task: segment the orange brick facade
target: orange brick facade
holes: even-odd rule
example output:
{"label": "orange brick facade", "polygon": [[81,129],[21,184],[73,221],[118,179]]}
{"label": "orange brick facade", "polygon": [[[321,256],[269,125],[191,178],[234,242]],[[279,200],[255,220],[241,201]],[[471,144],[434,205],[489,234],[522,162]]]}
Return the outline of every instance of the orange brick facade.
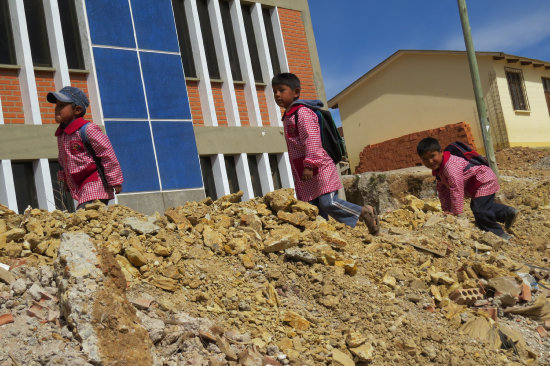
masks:
{"label": "orange brick facade", "polygon": [[55,124],[54,114],[54,110],[53,105],[46,100],[47,94],[52,91],[56,90],[54,79],[54,71],[35,71],[36,86],[37,90],[38,98],[40,109],[42,124]]}
{"label": "orange brick facade", "polygon": [[211,85],[213,98],[216,112],[217,122],[219,126],[228,126],[227,118],[223,96],[222,89],[222,82],[212,82]]}
{"label": "orange brick facade", "polygon": [[418,166],[422,165],[421,161],[416,152],[416,147],[419,141],[426,137],[433,137],[439,140],[442,147],[444,147],[450,143],[456,141],[461,141],[470,145],[475,149],[474,139],[469,124],[464,122],[454,124],[450,124],[439,128],[417,132],[372,145],[367,145],[360,154],[360,163],[355,169],[355,173],[358,174],[369,171],[383,171]]}
{"label": "orange brick facade", "polygon": [[198,81],[187,80],[186,82],[188,98],[190,106],[191,114],[193,121],[193,125],[204,125],[204,120],[202,114],[200,96],[198,88]]}
{"label": "orange brick facade", "polygon": [[265,90],[266,86],[258,85],[256,87],[257,92],[258,102],[260,109],[260,113],[263,125],[269,125],[269,116],[267,103]]}
{"label": "orange brick facade", "polygon": [[288,64],[290,72],[295,74],[300,78],[302,91],[301,98],[306,99],[317,99],[318,97],[314,82],[312,65],[304,25],[300,11],[278,8],[279,15]]}
{"label": "orange brick facade", "polygon": [[239,114],[240,118],[240,122],[242,126],[246,126],[250,124],[247,107],[244,89],[244,84],[235,84],[234,86]]}
{"label": "orange brick facade", "polygon": [[4,121],[5,124],[24,124],[24,115],[21,97],[21,91],[18,78],[19,70],[9,69],[0,69],[0,96]]}
{"label": "orange brick facade", "polygon": [[87,85],[88,74],[84,73],[70,73],[70,77],[71,83],[72,86],[80,88],[88,97],[90,101],[90,105],[87,109],[85,117],[87,120],[92,121],[92,116],[91,112],[92,108],[92,103],[90,99],[90,96],[88,92],[88,83]]}

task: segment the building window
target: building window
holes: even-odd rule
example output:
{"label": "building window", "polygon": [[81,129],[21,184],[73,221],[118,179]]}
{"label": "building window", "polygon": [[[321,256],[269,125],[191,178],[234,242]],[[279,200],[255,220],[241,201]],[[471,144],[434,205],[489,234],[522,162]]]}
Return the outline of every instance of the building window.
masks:
{"label": "building window", "polygon": [[74,202],[71,195],[60,183],[58,179],[58,173],[61,168],[57,161],[50,161],[49,164],[50,173],[52,185],[54,196],[55,205],[56,209],[63,210],[70,212],[75,212]]}
{"label": "building window", "polygon": [[249,168],[253,190],[254,196],[257,197],[261,197],[262,195],[262,190],[259,171],[258,166],[257,160],[257,156],[255,155],[247,155]]}
{"label": "building window", "polygon": [[269,160],[274,188],[275,189],[280,189],[282,188],[282,184],[280,175],[278,162],[279,160],[278,154],[269,154]]}
{"label": "building window", "polygon": [[65,50],[69,70],[70,69],[75,69],[84,70],[85,66],[78,23],[77,13],[74,0],[58,0],[59,11]]}
{"label": "building window", "polygon": [[529,110],[529,105],[526,94],[523,76],[522,70],[518,69],[506,68],[505,71],[510,93],[514,110]]}
{"label": "building window", "polygon": [[542,80],[544,91],[545,96],[549,113],[550,113],[550,78],[544,78],[543,76]]}
{"label": "building window", "polygon": [[16,57],[14,48],[14,44],[10,16],[9,12],[8,1],[2,0],[0,3],[0,64],[16,64]]}
{"label": "building window", "polygon": [[256,82],[260,83],[264,83],[261,67],[258,48],[256,42],[252,19],[252,10],[251,5],[242,4],[242,13],[245,30],[252,66],[254,78]]}
{"label": "building window", "polygon": [[184,70],[184,75],[187,77],[197,77],[193,56],[188,24],[185,11],[183,0],[172,0],[174,14],[179,44],[182,62]]}
{"label": "building window", "polygon": [[220,8],[224,31],[227,48],[231,70],[233,80],[238,81],[243,81],[241,70],[235,38],[234,30],[231,17],[230,10],[230,5],[229,1],[220,1]]}
{"label": "building window", "polygon": [[18,211],[22,214],[29,205],[34,208],[38,208],[38,200],[34,177],[34,170],[32,162],[18,162],[12,161],[12,171],[15,189]]}
{"label": "building window", "polygon": [[215,79],[220,79],[220,74],[218,62],[215,48],[214,43],[214,39],[209,15],[208,10],[208,0],[197,0],[197,7],[199,18],[200,25],[203,41],[209,74],[210,78]]}
{"label": "building window", "polygon": [[32,58],[34,66],[51,67],[52,65],[44,13],[43,0],[24,0],[24,6],[28,32],[31,50]]}
{"label": "building window", "polygon": [[267,8],[262,8],[263,19],[267,38],[272,67],[273,73],[274,75],[278,75],[281,71],[277,50],[274,32],[274,27],[272,21],[271,14],[271,10]]}
{"label": "building window", "polygon": [[205,191],[206,196],[211,198],[215,200],[217,196],[214,177],[213,172],[211,157],[209,156],[200,156],[200,163],[202,175],[203,183]]}
{"label": "building window", "polygon": [[235,156],[229,155],[225,156],[224,156],[226,172],[228,180],[230,191],[230,193],[235,193],[239,191],[239,186],[235,160]]}

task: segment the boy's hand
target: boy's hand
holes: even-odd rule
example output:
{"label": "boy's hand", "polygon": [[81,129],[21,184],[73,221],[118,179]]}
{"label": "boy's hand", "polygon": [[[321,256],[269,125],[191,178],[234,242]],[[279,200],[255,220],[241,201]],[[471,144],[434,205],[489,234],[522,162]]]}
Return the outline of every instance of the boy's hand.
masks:
{"label": "boy's hand", "polygon": [[311,180],[313,177],[313,169],[305,167],[303,170],[302,175],[302,180],[305,181]]}
{"label": "boy's hand", "polygon": [[119,194],[122,190],[122,185],[117,185],[112,187],[114,188],[116,194]]}

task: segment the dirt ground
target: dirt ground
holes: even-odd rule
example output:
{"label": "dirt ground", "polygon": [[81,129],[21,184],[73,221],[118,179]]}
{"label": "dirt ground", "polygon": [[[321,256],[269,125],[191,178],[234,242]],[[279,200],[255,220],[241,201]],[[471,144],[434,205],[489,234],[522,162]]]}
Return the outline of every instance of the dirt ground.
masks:
{"label": "dirt ground", "polygon": [[[550,341],[543,331],[545,320],[550,320],[550,304],[546,298],[550,268],[550,219],[549,192],[550,152],[524,148],[511,148],[496,153],[502,180],[499,200],[520,210],[520,216],[510,231],[514,238],[507,242],[477,229],[467,203],[462,218],[442,215],[436,197],[416,197],[421,188],[409,184],[412,192],[399,192],[400,207],[381,214],[381,234],[373,238],[361,222],[354,230],[334,221],[318,220],[314,207],[296,202],[291,192],[283,189],[244,203],[236,193],[214,201],[191,202],[149,218],[126,207],[93,205],[74,214],[57,211],[28,210],[19,216],[0,206],[0,262],[10,266],[11,280],[0,277],[0,324],[10,313],[14,321],[0,325],[0,365],[88,365],[87,357],[62,317],[41,318],[29,310],[39,301],[52,312],[56,309],[55,298],[45,301],[35,296],[36,285],[51,295],[61,295],[51,273],[62,233],[83,230],[106,254],[102,255],[103,271],[114,272],[93,309],[97,318],[117,306],[109,297],[109,286],[123,286],[116,261],[126,280],[126,296],[136,308],[115,310],[108,324],[119,330],[141,321],[155,345],[159,364],[172,365],[503,365],[550,364]],[[104,338],[105,364],[116,365],[116,343],[130,340]],[[476,299],[460,305],[454,294],[463,289],[475,289]]]}

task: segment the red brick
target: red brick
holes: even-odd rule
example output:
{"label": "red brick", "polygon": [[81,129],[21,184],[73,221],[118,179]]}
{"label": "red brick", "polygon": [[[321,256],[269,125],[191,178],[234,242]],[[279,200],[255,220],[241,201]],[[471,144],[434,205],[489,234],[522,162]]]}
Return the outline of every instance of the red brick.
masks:
{"label": "red brick", "polygon": [[470,288],[466,289],[458,289],[449,295],[449,298],[455,302],[460,305],[471,305],[475,303],[475,301],[484,299],[484,296],[478,288]]}
{"label": "red brick", "polygon": [[546,329],[541,325],[538,325],[536,329],[539,334],[541,338],[543,338],[547,337],[548,334]]}
{"label": "red brick", "polygon": [[488,315],[488,317],[493,319],[495,321],[499,320],[498,319],[498,315],[497,317],[498,312],[496,307],[492,306],[486,306],[488,307],[483,307],[478,310],[478,311],[483,312]]}
{"label": "red brick", "polygon": [[521,286],[521,292],[520,299],[523,301],[528,302],[532,300],[532,298],[531,289],[529,285],[525,283],[522,283]]}
{"label": "red brick", "polygon": [[0,315],[0,326],[11,323],[15,322],[14,321],[13,315],[11,313],[7,313],[7,314]]}

